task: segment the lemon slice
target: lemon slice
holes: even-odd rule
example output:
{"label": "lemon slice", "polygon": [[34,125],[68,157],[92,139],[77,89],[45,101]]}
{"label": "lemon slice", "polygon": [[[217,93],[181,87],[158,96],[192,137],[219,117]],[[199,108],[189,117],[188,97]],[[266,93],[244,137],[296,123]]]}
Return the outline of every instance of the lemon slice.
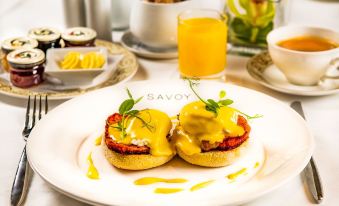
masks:
{"label": "lemon slice", "polygon": [[97,68],[100,68],[104,65],[105,61],[104,56],[100,54],[98,54],[97,57],[97,66],[96,64]]}
{"label": "lemon slice", "polygon": [[87,54],[89,58],[90,62],[90,63],[87,68],[94,68],[95,64],[95,54],[94,54],[91,52]]}
{"label": "lemon slice", "polygon": [[64,58],[64,59],[61,63],[61,68],[64,69],[73,69],[77,67],[78,67],[80,55],[80,53],[76,52],[69,52]]}
{"label": "lemon slice", "polygon": [[85,68],[83,69],[89,68],[91,59],[90,60],[90,56],[87,54],[86,53],[83,57],[83,58],[81,62],[81,68]]}
{"label": "lemon slice", "polygon": [[80,68],[85,69],[100,68],[104,65],[105,61],[105,59],[103,55],[97,52],[91,52],[84,54],[83,55],[78,52],[70,52],[65,55],[64,60],[59,63],[59,64],[62,69],[75,69]]}

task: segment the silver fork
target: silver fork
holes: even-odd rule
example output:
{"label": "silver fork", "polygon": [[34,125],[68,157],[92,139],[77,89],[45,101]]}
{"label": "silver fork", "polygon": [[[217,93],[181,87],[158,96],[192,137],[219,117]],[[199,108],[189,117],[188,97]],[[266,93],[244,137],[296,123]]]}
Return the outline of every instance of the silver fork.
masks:
{"label": "silver fork", "polygon": [[[12,187],[10,201],[11,199],[11,205],[14,206],[21,205],[24,201],[27,194],[29,182],[30,182],[30,174],[32,170],[29,165],[26,154],[26,144],[22,152],[16,173],[13,183]],[[28,99],[26,111],[25,124],[22,134],[24,140],[27,141],[27,139],[36,122],[36,119],[40,120],[42,116],[43,105],[42,101],[43,101],[41,96],[39,96],[38,105],[37,102],[37,96],[34,96],[33,105],[31,109],[31,96],[29,96]],[[45,95],[44,102],[44,114],[46,114],[48,110],[48,99]],[[38,106],[38,114],[36,112]]]}

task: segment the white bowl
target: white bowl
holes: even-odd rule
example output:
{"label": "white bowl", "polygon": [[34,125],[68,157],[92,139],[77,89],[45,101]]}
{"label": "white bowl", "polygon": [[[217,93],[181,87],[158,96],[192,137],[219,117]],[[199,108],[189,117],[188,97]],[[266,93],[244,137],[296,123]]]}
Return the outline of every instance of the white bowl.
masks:
{"label": "white bowl", "polygon": [[[46,61],[45,72],[52,75],[67,74],[76,74],[80,75],[81,74],[85,74],[93,76],[95,76],[107,69],[107,60],[108,62],[107,53],[107,49],[103,47],[72,47],[70,48],[61,48],[51,49],[47,50],[47,56]],[[78,52],[81,54],[85,54],[91,52],[95,52],[99,53],[104,56],[105,61],[104,65],[100,68],[90,68],[82,69],[84,68],[67,69],[63,69],[59,66],[59,62],[60,62],[64,59],[65,55],[70,52]]]}

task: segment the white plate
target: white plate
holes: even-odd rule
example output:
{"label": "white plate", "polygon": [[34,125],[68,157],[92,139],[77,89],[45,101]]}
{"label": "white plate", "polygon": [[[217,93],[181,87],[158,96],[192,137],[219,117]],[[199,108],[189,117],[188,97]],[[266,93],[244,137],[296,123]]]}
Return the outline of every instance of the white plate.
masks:
{"label": "white plate", "polygon": [[[0,68],[0,93],[8,96],[27,99],[29,95],[40,95],[44,96],[48,94],[49,100],[54,100],[69,99],[93,90],[122,83],[131,79],[137,71],[138,67],[137,57],[133,54],[123,47],[121,45],[106,41],[97,39],[95,42],[96,46],[106,48],[108,52],[108,66],[107,73],[103,72],[98,76],[93,76],[85,74],[82,79],[78,74],[76,78],[65,75],[60,75],[54,74],[54,76],[63,81],[68,88],[73,87],[77,87],[79,88],[64,89],[62,86],[51,84],[47,81],[39,86],[28,88],[19,88],[12,85],[9,79],[9,73],[1,73],[1,65]],[[100,82],[105,78],[102,78],[103,73],[104,75],[109,74],[110,77],[104,82]],[[114,60],[118,60],[122,58],[114,58],[122,55],[123,56],[122,60],[116,65]],[[87,87],[89,82],[94,83],[97,85],[89,84],[90,88]],[[91,81],[96,77],[98,77],[95,82]],[[0,57],[4,54],[0,51]],[[78,84],[76,86],[72,83]],[[79,85],[83,85],[80,88]]]}
{"label": "white plate", "polygon": [[139,41],[130,31],[126,31],[123,35],[121,39],[122,45],[129,50],[139,56],[142,57],[153,59],[174,59],[178,57],[178,53],[177,48],[156,48],[148,46]]}
{"label": "white plate", "polygon": [[305,96],[322,96],[327,95],[334,94],[339,92],[339,83],[334,80],[327,80],[326,84],[322,84],[314,86],[302,86],[296,85],[289,83],[284,75],[273,63],[270,56],[266,51],[262,53],[257,55],[253,57],[248,61],[247,68],[248,73],[261,84],[271,89],[284,93]]}
{"label": "white plate", "polygon": [[[204,98],[218,98],[219,90],[226,90],[228,97],[234,100],[234,107],[248,114],[262,114],[263,117],[249,122],[252,128],[251,135],[251,150],[238,162],[232,166],[212,169],[192,166],[179,159],[175,159],[164,166],[149,170],[136,172],[129,172],[116,169],[107,163],[103,156],[101,148],[94,145],[94,139],[102,133],[107,116],[117,111],[120,104],[127,96],[125,88],[129,88],[135,97],[144,96],[143,100],[138,105],[139,109],[147,107],[160,109],[171,115],[177,114],[182,106],[196,99],[184,81],[141,81],[98,90],[73,99],[56,108],[41,120],[33,130],[28,141],[27,148],[28,159],[35,172],[60,192],[82,201],[94,204],[117,205],[209,205],[221,205],[240,204],[258,197],[276,188],[301,172],[311,157],[314,146],[314,141],[303,119],[295,112],[287,106],[275,99],[258,92],[237,86],[203,80],[197,89]],[[146,186],[135,186],[132,181],[145,176],[186,178],[190,181],[182,185],[170,185],[162,184]],[[86,177],[86,157],[92,150],[93,160],[101,176],[100,180],[91,180]],[[249,174],[230,184],[225,177],[231,172],[237,171],[241,167],[249,167]],[[152,193],[155,187],[184,187],[185,191],[166,195]],[[188,190],[193,184],[211,179],[216,179],[215,183],[206,188],[193,192]],[[253,164],[257,161],[262,163],[259,171],[253,169]],[[263,162],[263,154],[262,145],[265,152],[265,159]]]}

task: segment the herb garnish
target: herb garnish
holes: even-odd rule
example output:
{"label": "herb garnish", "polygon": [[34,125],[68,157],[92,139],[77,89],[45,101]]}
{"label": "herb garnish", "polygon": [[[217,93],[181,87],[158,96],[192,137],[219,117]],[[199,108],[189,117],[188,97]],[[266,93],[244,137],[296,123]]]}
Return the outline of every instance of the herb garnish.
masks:
{"label": "herb garnish", "polygon": [[[217,117],[219,109],[224,106],[228,106],[232,104],[233,104],[234,101],[230,99],[226,98],[226,92],[223,90],[222,89],[219,93],[219,100],[217,101],[210,99],[205,100],[201,97],[199,95],[195,90],[194,87],[195,86],[199,84],[199,79],[192,79],[186,78],[186,80],[188,80],[190,88],[200,101],[204,103],[205,105],[205,110],[213,112]],[[262,115],[258,114],[256,114],[253,116],[248,115],[236,109],[235,109],[237,112],[243,115],[248,119],[253,119],[262,117]]]}
{"label": "herb garnish", "polygon": [[134,117],[140,120],[147,129],[151,130],[154,127],[147,122],[143,119],[141,117],[137,116],[140,111],[132,108],[136,105],[136,104],[142,100],[143,96],[135,100],[130,92],[128,88],[126,89],[129,97],[129,99],[124,100],[121,104],[119,108],[119,113],[122,117],[121,121],[117,122],[117,126],[112,126],[112,127],[121,131],[121,138],[125,138],[127,134],[126,133],[126,120],[130,117]]}
{"label": "herb garnish", "polygon": [[216,117],[218,114],[218,110],[221,108],[219,107],[231,105],[233,102],[233,100],[229,99],[224,99],[226,95],[226,92],[222,90],[221,92],[220,90],[219,97],[220,99],[217,103],[215,100],[211,99],[204,100],[204,99],[200,97],[198,93],[194,90],[194,86],[195,86],[199,84],[196,79],[192,80],[193,79],[187,79],[189,83],[189,85],[194,94],[196,95],[198,99],[206,105],[205,108],[208,111],[215,113]]}

